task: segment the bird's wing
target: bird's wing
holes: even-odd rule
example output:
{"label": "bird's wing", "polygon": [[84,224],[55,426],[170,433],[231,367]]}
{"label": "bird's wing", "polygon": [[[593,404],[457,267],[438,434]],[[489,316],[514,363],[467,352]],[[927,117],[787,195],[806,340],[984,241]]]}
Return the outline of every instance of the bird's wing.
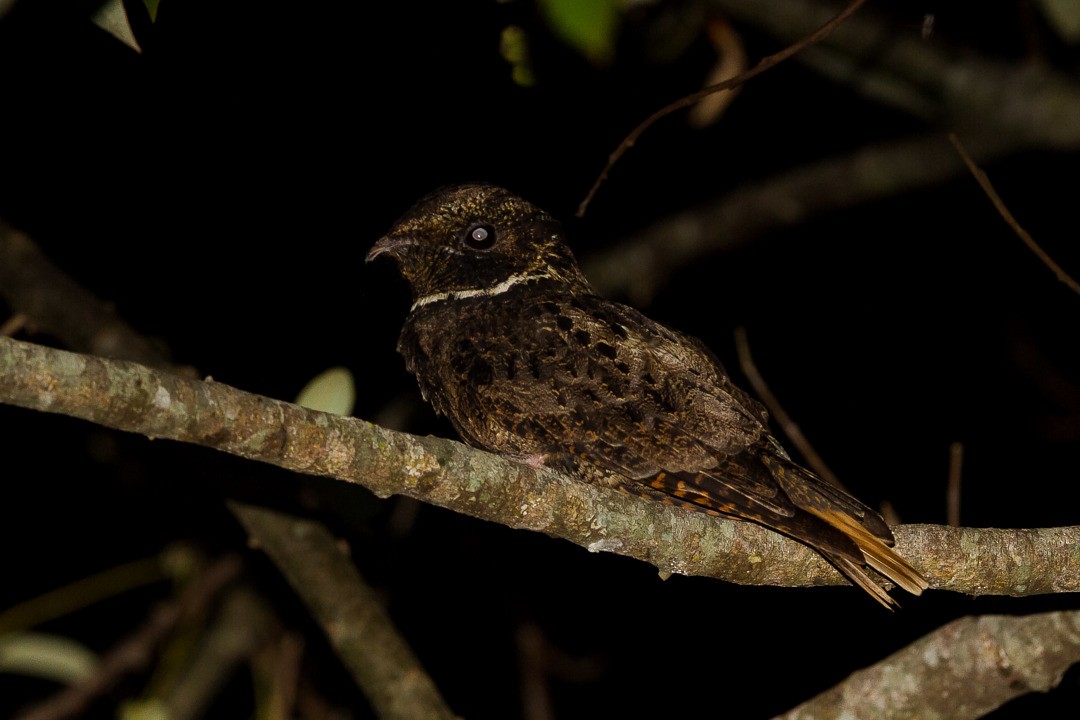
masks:
{"label": "bird's wing", "polygon": [[[484,356],[499,358],[488,382],[468,385],[480,405],[499,403],[500,412],[487,414],[505,425],[505,434],[533,441],[521,451],[583,458],[599,468],[673,494],[689,494],[703,501],[734,496],[738,504],[788,515],[793,508],[761,464],[737,459],[767,437],[765,409],[732,384],[718,360],[697,341],[660,325],[629,307],[591,296],[562,297],[556,301],[541,296],[524,308],[535,336],[518,340]],[[665,479],[683,485],[666,488]]]}
{"label": "bird's wing", "polygon": [[629,478],[642,479],[662,470],[674,472],[710,469],[721,459],[736,456],[766,436],[766,416],[762,407],[731,383],[720,362],[698,342],[655,322],[631,308],[592,296],[574,298],[563,312],[573,322],[567,340],[584,345],[578,353],[588,358],[591,364],[584,377],[562,379],[572,387],[590,388],[605,395],[581,408],[601,441],[616,446],[625,446],[638,460],[640,467],[630,469]]}
{"label": "bird's wing", "polygon": [[[765,409],[731,383],[722,365],[701,343],[655,322],[631,308],[593,296],[576,296],[556,302],[541,299],[532,311],[542,315],[532,325],[543,336],[517,346],[542,348],[546,355],[537,361],[524,357],[524,363],[544,375],[538,380],[534,373],[497,374],[490,391],[500,397],[529,397],[515,421],[515,432],[527,426],[529,435],[543,440],[533,449],[557,460],[560,453],[585,476],[592,468],[636,481],[622,488],[710,512],[737,515],[798,536],[820,531],[820,521],[805,516],[812,507],[850,516],[890,543],[890,532],[870,509],[791,462],[767,430]],[[859,555],[843,534],[829,531],[823,539],[832,550]]]}

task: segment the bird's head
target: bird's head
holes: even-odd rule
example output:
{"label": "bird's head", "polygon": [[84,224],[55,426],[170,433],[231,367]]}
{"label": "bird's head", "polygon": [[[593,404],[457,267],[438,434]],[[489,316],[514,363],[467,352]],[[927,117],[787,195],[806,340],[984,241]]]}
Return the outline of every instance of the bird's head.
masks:
{"label": "bird's head", "polygon": [[561,226],[552,216],[501,188],[484,184],[464,184],[441,188],[419,200],[368,253],[367,261],[386,254],[397,260],[402,273],[409,281],[416,299],[443,293],[492,289],[528,277],[569,285],[572,290],[589,289],[563,236]]}

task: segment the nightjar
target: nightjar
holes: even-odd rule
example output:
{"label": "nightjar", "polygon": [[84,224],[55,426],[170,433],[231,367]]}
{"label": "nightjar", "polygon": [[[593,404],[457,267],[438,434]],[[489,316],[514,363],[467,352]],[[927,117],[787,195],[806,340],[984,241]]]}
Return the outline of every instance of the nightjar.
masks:
{"label": "nightjar", "polygon": [[765,409],[732,383],[721,364],[701,342],[653,321],[635,309],[595,296],[565,241],[561,226],[552,216],[497,186],[467,183],[438,190],[418,201],[372,249],[366,259],[391,255],[411,285],[414,301],[397,345],[424,396],[468,444],[523,461],[554,468],[577,478],[703,512],[750,520],[794,538],[816,550],[850,580],[888,608],[897,604],[866,572],[867,565],[915,595],[928,586],[924,578],[892,550],[893,534],[879,514],[792,461],[768,429]]}

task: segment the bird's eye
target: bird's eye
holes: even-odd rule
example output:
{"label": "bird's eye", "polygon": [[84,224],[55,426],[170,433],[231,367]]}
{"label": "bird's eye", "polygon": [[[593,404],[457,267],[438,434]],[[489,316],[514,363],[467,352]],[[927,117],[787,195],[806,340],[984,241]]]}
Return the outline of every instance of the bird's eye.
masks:
{"label": "bird's eye", "polygon": [[471,228],[466,234],[464,238],[464,242],[468,247],[478,250],[485,250],[490,248],[494,245],[496,237],[494,230],[490,225],[478,225]]}

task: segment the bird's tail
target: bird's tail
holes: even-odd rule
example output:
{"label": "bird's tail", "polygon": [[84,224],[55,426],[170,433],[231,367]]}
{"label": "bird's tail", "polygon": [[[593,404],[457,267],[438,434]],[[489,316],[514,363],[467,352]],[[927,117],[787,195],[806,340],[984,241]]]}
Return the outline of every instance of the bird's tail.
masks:
{"label": "bird's tail", "polygon": [[928,581],[904,559],[891,549],[894,541],[891,531],[878,514],[851,496],[782,456],[765,452],[760,457],[770,469],[772,475],[795,505],[841,533],[857,547],[863,562],[849,553],[840,553],[817,547],[849,580],[866,591],[887,608],[895,608],[898,604],[865,572],[866,565],[912,594],[918,595],[929,586]]}
{"label": "bird's tail", "polygon": [[[870,532],[849,514],[830,508],[810,507],[806,510],[842,532],[854,542],[862,553],[867,564],[882,575],[912,594],[919,595],[928,587],[928,581],[905,560],[892,550],[882,539]],[[830,560],[854,583],[868,592],[888,608],[896,607],[897,603],[857,565],[848,558],[841,556],[831,556]]]}

